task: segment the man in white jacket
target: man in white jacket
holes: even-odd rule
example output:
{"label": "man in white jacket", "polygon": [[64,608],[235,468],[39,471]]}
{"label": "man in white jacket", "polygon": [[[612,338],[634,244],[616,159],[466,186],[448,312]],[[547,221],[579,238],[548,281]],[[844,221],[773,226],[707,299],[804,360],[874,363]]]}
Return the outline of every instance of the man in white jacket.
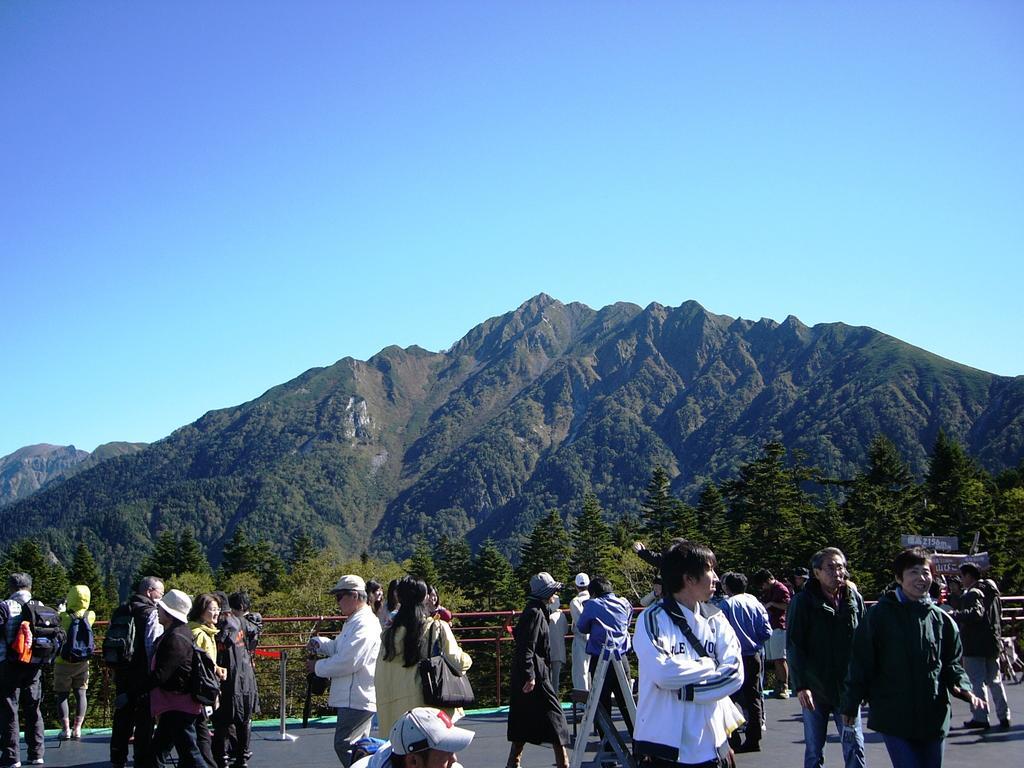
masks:
{"label": "man in white jacket", "polygon": [[348,617],[339,635],[333,640],[318,636],[309,639],[309,649],[320,659],[308,661],[308,669],[321,677],[331,679],[328,705],[337,708],[337,720],[335,732],[334,747],[342,766],[348,768],[352,759],[351,743],[370,735],[373,716],[376,710],[374,676],[381,638],[381,624],[368,604],[365,581],[357,575],[346,575],[341,577],[329,592],[335,595],[340,613]]}
{"label": "man in white jacket", "polygon": [[708,603],[717,582],[714,554],[708,547],[682,540],[668,549],[660,562],[665,597],[646,608],[637,620],[633,646],[639,661],[639,692],[634,739],[635,752],[649,759],[651,768],[712,768],[729,764],[728,736],[743,720],[730,696],[743,685],[741,650],[736,634],[722,612]]}
{"label": "man in white jacket", "polygon": [[586,651],[588,635],[578,630],[577,623],[582,613],[583,605],[590,597],[589,592],[587,588],[590,580],[588,574],[580,572],[576,575],[574,581],[578,593],[570,602],[570,613],[573,632],[572,649],[572,681],[574,690],[589,691],[589,674],[588,657]]}

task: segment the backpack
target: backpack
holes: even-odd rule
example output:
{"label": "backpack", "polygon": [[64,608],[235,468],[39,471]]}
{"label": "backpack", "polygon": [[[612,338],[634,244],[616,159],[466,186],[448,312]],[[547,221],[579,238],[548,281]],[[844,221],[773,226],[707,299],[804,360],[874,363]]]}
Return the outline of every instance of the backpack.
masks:
{"label": "backpack", "polygon": [[[55,610],[36,600],[25,602],[16,600],[22,607],[21,624],[28,624],[28,633],[31,640],[31,652],[26,663],[36,665],[52,663],[60,652],[66,636],[61,626],[59,616]],[[8,640],[9,650],[12,651],[11,657],[21,660],[13,646],[19,632],[15,632],[15,637]]]}
{"label": "backpack", "polygon": [[215,663],[211,657],[197,646],[193,644],[192,665],[189,682],[189,693],[201,704],[208,706],[214,706],[220,692],[220,681],[215,674]]}
{"label": "backpack", "polygon": [[251,656],[258,646],[262,629],[262,616],[258,613],[247,613],[244,618],[245,646]]}
{"label": "backpack", "polygon": [[72,615],[65,642],[60,653],[62,659],[67,662],[80,662],[89,660],[95,651],[95,640],[93,630],[86,617],[84,610],[82,616]]}
{"label": "backpack", "polygon": [[135,624],[129,604],[125,603],[118,607],[114,612],[109,623],[102,645],[102,659],[108,666],[122,668],[128,666],[132,660],[135,643]]}

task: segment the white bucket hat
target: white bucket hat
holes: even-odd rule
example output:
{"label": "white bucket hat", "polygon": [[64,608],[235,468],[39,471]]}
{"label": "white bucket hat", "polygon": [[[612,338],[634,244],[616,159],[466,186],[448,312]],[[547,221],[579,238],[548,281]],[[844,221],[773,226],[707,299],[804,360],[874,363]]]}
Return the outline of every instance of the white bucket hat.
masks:
{"label": "white bucket hat", "polygon": [[173,589],[166,592],[161,599],[156,602],[156,605],[163,609],[172,616],[184,623],[188,623],[188,614],[192,608],[192,599],[185,593],[177,589]]}

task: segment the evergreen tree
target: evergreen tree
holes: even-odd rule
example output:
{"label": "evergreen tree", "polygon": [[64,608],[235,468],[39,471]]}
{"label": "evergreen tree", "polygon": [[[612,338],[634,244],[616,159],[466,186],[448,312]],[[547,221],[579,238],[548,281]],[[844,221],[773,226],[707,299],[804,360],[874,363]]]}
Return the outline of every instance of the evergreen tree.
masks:
{"label": "evergreen tree", "polygon": [[732,562],[735,557],[735,547],[727,523],[725,502],[718,487],[712,482],[707,482],[701,490],[695,515],[696,521],[697,538],[712,548],[720,565]]}
{"label": "evergreen tree", "polygon": [[255,572],[256,563],[255,562],[253,545],[250,543],[243,527],[237,526],[231,539],[223,548],[220,568],[222,579],[243,572]]}
{"label": "evergreen tree", "polygon": [[7,551],[3,559],[2,568],[4,574],[19,572],[27,573],[34,580],[31,592],[34,598],[55,607],[65,600],[69,586],[66,572],[52,552],[43,550],[35,541],[24,539],[13,544]]}
{"label": "evergreen tree", "polygon": [[882,435],[872,441],[868,451],[869,465],[867,471],[854,480],[849,494],[843,506],[844,516],[859,534],[848,538],[848,550],[834,537],[821,544],[837,546],[843,549],[851,568],[858,572],[858,584],[866,594],[871,595],[884,588],[891,578],[890,567],[893,558],[900,548],[899,535],[918,532],[917,516],[922,502],[921,491],[894,444]]}
{"label": "evergreen tree", "polygon": [[569,557],[571,550],[569,536],[556,509],[551,509],[547,516],[537,522],[523,546],[520,555],[520,566],[517,573],[518,580],[525,587],[532,575],[542,571],[550,573],[558,581],[569,584]]}
{"label": "evergreen tree", "polygon": [[450,590],[459,589],[465,591],[474,577],[472,554],[468,543],[464,537],[458,537],[450,538],[446,535],[442,535],[434,554],[438,580]]}
{"label": "evergreen tree", "polygon": [[166,581],[176,571],[178,563],[178,541],[176,535],[171,530],[164,530],[159,535],[152,550],[142,562],[136,574],[135,581],[147,576],[153,576]]}
{"label": "evergreen tree", "polygon": [[981,533],[982,542],[989,543],[994,533],[995,521],[991,482],[987,476],[966,453],[960,444],[948,438],[944,432],[940,430],[933,449],[925,484],[929,507],[927,518],[930,528],[927,532],[942,535],[956,535],[964,545],[971,541],[975,532]]}
{"label": "evergreen tree", "polygon": [[661,467],[656,467],[653,471],[651,479],[647,487],[642,512],[642,531],[649,549],[656,551],[662,551],[670,540],[676,535],[676,511],[670,489],[670,481],[667,471]]}
{"label": "evergreen tree", "polygon": [[279,588],[285,574],[285,565],[282,559],[272,548],[268,541],[262,539],[249,546],[250,563],[248,568],[243,569],[258,576],[263,593],[271,592]]}
{"label": "evergreen tree", "polygon": [[298,565],[318,556],[319,550],[313,538],[305,531],[300,531],[292,540],[289,555],[287,559],[287,563],[289,572],[293,570]]}
{"label": "evergreen tree", "polygon": [[738,478],[725,484],[722,491],[731,508],[731,518],[738,526],[737,568],[749,571],[764,567],[776,572],[783,572],[796,562],[804,562],[813,552],[813,545],[807,540],[803,525],[814,510],[806,496],[800,489],[800,484],[808,473],[807,468],[799,466],[791,468],[786,465],[786,450],[781,443],[771,442],[766,444],[760,457],[740,468]]}
{"label": "evergreen tree", "polygon": [[211,569],[209,563],[191,528],[186,528],[181,532],[178,542],[178,548],[176,564],[174,573],[180,574],[184,573],[211,574]]}
{"label": "evergreen tree", "polygon": [[509,561],[498,549],[493,539],[488,538],[482,544],[474,561],[474,576],[471,592],[471,596],[480,610],[504,610],[518,608],[523,601],[523,592],[517,587],[513,570]]}
{"label": "evergreen tree", "polygon": [[419,537],[415,543],[409,563],[408,574],[429,584],[437,587],[439,579],[433,558],[433,551],[426,539]]}
{"label": "evergreen tree", "polygon": [[90,607],[98,616],[108,617],[112,609],[106,598],[103,581],[95,561],[88,547],[82,542],[77,547],[71,568],[68,573],[68,578],[71,585],[85,585],[89,587],[91,596]]}
{"label": "evergreen tree", "polygon": [[592,577],[596,575],[607,575],[612,572],[614,563],[614,553],[609,529],[603,518],[603,512],[597,498],[592,492],[587,492],[584,497],[581,511],[573,523],[570,534],[570,539],[572,547],[571,568],[572,573],[584,572]]}
{"label": "evergreen tree", "polygon": [[106,612],[101,615],[100,611],[96,611],[98,617],[109,619],[112,613],[121,602],[117,579],[113,572],[108,572],[105,579],[103,592],[104,596],[104,603],[107,607]]}

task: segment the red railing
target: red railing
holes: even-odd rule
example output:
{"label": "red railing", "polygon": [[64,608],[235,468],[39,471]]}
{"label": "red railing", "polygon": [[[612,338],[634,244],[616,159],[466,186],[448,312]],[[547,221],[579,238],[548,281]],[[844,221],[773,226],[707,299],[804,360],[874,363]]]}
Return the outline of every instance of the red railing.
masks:
{"label": "red railing", "polygon": [[[493,681],[494,700],[497,706],[501,706],[502,698],[503,655],[502,646],[512,641],[511,630],[520,615],[519,611],[459,612],[453,616],[452,628],[460,645],[467,646],[493,645],[495,661]],[[264,616],[259,657],[280,659],[281,663],[286,665],[288,655],[280,652],[304,649],[310,636],[318,633],[324,625],[340,625],[346,617],[339,615],[318,615],[286,617]],[[1004,596],[1002,617],[1005,635],[1010,636],[1024,635],[1024,596]],[[292,628],[286,631],[275,632],[272,627],[286,624],[305,625],[298,629]],[[107,623],[98,621],[97,628],[102,627]],[[474,681],[480,692],[480,679]],[[302,659],[301,654],[295,654],[291,657]],[[567,651],[567,658],[571,658],[571,652]],[[643,609],[635,608],[636,614]],[[331,632],[339,631],[333,626]],[[571,634],[565,637],[571,641]]]}

